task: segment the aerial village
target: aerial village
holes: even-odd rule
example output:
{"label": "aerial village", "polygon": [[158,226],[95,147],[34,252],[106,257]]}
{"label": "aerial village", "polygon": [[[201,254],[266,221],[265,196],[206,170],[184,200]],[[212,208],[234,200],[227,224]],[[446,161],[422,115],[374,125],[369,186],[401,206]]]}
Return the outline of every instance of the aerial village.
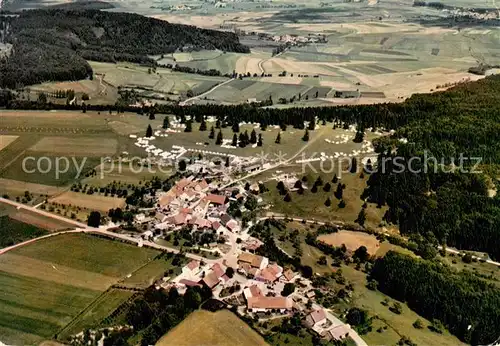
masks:
{"label": "aerial village", "polygon": [[136,215],[135,221],[138,225],[149,224],[147,230],[142,233],[141,238],[145,241],[157,241],[161,239],[169,239],[182,232],[189,232],[192,239],[198,239],[198,250],[196,254],[186,253],[189,262],[182,268],[182,272],[176,277],[164,277],[156,283],[157,288],[169,289],[175,287],[180,294],[184,294],[189,287],[196,286],[210,288],[214,298],[223,302],[229,307],[233,307],[240,316],[260,320],[266,320],[291,316],[299,312],[302,317],[304,326],[310,329],[326,340],[341,340],[347,337],[358,336],[355,331],[321,306],[315,303],[315,291],[310,280],[303,277],[298,273],[272,262],[266,257],[257,254],[262,242],[248,234],[252,221],[245,225],[239,220],[227,213],[232,201],[239,201],[243,211],[249,205],[246,201],[262,202],[257,194],[259,186],[245,187],[236,185],[231,187],[221,188],[219,179],[209,182],[198,174],[182,178],[170,190],[158,193],[156,207],[149,217],[142,214]]}

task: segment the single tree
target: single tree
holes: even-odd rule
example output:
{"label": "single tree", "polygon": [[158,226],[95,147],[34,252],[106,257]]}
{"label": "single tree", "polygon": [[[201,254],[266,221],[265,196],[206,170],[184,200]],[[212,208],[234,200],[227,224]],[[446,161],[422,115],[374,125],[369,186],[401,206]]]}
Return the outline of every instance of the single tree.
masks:
{"label": "single tree", "polygon": [[331,190],[331,184],[327,182],[323,187],[323,191],[328,192]]}
{"label": "single tree", "polygon": [[318,190],[316,185],[313,185],[312,189],[311,187],[311,192],[314,193],[316,193]]}
{"label": "single tree", "polygon": [[309,139],[309,133],[308,129],[306,129],[304,134],[302,138],[302,140],[307,142]]}
{"label": "single tree", "polygon": [[255,144],[257,143],[257,137],[255,129],[252,129],[252,131],[250,135],[250,143]]}
{"label": "single tree", "polygon": [[416,329],[423,329],[424,327],[422,320],[418,319],[413,323],[413,327]]}
{"label": "single tree", "polygon": [[295,284],[293,283],[286,283],[281,293],[282,296],[288,296],[294,292],[295,290]]}
{"label": "single tree", "polygon": [[350,169],[350,173],[356,173],[357,171],[357,161],[356,157],[353,157],[351,161]]}
{"label": "single tree", "polygon": [[280,133],[278,133],[276,138],[275,141],[276,144],[280,144],[281,140],[281,136]]}
{"label": "single tree", "polygon": [[358,215],[356,220],[354,221],[357,223],[361,226],[364,226],[366,219],[366,213],[364,208],[361,208],[361,209]]}
{"label": "single tree", "polygon": [[334,194],[334,195],[337,199],[341,200],[343,196],[343,187],[341,183],[338,183],[337,188]]}
{"label": "single tree", "polygon": [[148,125],[146,132],[145,137],[148,138],[152,137],[153,133],[153,131],[151,125]]}
{"label": "single tree", "polygon": [[257,144],[257,146],[262,147],[263,143],[262,135],[260,134],[259,133]]}
{"label": "single tree", "polygon": [[230,166],[230,162],[229,157],[226,157],[225,163],[225,167],[229,167]]}
{"label": "single tree", "polygon": [[343,199],[339,202],[338,207],[341,208],[345,208],[346,204],[344,200]]}
{"label": "single tree", "polygon": [[216,144],[217,145],[221,145],[223,142],[223,136],[221,131],[220,129],[217,135]]}
{"label": "single tree", "polygon": [[236,133],[233,134],[232,144],[230,144],[234,147],[236,147],[238,143],[238,137]]}
{"label": "single tree", "polygon": [[232,126],[232,129],[234,133],[239,133],[240,131],[239,127],[239,123],[236,121],[235,121]]}
{"label": "single tree", "polygon": [[200,124],[199,131],[206,131],[207,129],[207,125],[205,119],[203,118]]}
{"label": "single tree", "polygon": [[215,131],[213,125],[210,130],[209,137],[208,135],[209,139],[214,139],[215,137]]}
{"label": "single tree", "polygon": [[333,178],[332,179],[332,183],[335,184],[338,182],[338,178],[336,174],[335,174]]}
{"label": "single tree", "polygon": [[187,166],[187,164],[185,160],[183,159],[181,159],[178,164],[179,171],[183,172],[184,171],[186,170]]}
{"label": "single tree", "polygon": [[87,220],[87,224],[89,227],[93,227],[98,228],[100,225],[101,218],[101,214],[97,211],[92,211],[89,215]]}
{"label": "single tree", "polygon": [[291,197],[289,193],[287,193],[284,199],[285,202],[290,202],[291,201]]}
{"label": "single tree", "polygon": [[325,204],[326,207],[330,207],[331,206],[331,202],[330,198],[327,198],[327,199],[324,204]]}

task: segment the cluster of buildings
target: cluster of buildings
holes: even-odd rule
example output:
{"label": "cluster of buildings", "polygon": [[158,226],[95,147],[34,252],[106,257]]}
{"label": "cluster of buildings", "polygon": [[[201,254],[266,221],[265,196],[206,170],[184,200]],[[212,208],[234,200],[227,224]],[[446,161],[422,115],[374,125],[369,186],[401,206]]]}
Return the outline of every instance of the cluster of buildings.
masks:
{"label": "cluster of buildings", "polygon": [[241,230],[239,222],[227,214],[228,204],[231,198],[231,191],[227,191],[223,194],[214,194],[209,191],[217,188],[216,184],[212,185],[203,179],[197,180],[192,176],[180,180],[167,192],[160,195],[158,201],[156,219],[160,222],[154,226],[159,229],[178,229],[191,224],[196,230],[208,229],[212,229],[218,232],[228,230],[234,232],[238,232]]}

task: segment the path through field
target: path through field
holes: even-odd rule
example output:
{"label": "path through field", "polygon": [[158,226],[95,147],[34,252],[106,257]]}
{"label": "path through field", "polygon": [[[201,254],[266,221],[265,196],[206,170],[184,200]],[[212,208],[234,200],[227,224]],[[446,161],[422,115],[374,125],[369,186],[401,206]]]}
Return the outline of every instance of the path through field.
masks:
{"label": "path through field", "polygon": [[184,106],[189,102],[200,98],[210,93],[220,87],[231,82],[232,81],[236,79],[234,78],[232,78],[228,80],[216,85],[207,91],[201,94],[190,98],[183,101],[179,103],[180,106]]}

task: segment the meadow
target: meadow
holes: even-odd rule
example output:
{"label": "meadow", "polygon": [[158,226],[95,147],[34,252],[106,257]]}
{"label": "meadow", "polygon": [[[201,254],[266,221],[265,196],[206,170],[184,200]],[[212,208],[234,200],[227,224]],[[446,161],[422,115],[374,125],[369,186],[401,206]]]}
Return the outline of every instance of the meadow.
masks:
{"label": "meadow", "polygon": [[209,345],[228,346],[239,345],[246,346],[267,345],[263,338],[235,315],[231,312],[227,310],[221,310],[214,313],[203,310],[199,310],[192,313],[180,324],[170,331],[157,342],[156,346],[165,346],[169,345],[184,346]]}
{"label": "meadow", "polygon": [[[34,344],[53,337],[113,284],[154,258],[158,253],[157,251],[99,238],[94,236],[79,234],[66,234],[42,240],[14,250],[0,256],[0,290],[2,298],[0,302],[0,332],[3,341],[12,344]],[[119,304],[115,298],[113,305]],[[89,314],[90,319],[95,315]],[[84,321],[79,323],[88,324]],[[127,295],[121,297],[126,299]]]}

